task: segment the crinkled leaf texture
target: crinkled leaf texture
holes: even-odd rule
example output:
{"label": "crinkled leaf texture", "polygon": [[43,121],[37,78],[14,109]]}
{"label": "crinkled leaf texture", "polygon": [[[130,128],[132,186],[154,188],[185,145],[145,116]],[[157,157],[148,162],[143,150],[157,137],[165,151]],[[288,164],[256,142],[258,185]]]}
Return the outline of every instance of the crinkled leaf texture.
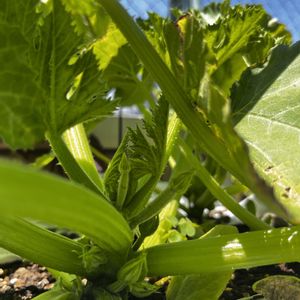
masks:
{"label": "crinkled leaf texture", "polygon": [[82,50],[83,38],[77,34],[72,26],[72,19],[58,0],[53,0],[53,7],[48,14],[37,14],[36,9],[37,5],[43,5],[37,0],[18,1],[14,0],[3,0],[0,4],[0,60],[1,64],[0,79],[0,106],[1,110],[0,127],[0,134],[7,144],[14,148],[29,148],[43,139],[44,133],[48,130],[57,133],[61,133],[66,129],[78,123],[103,116],[111,112],[115,106],[114,102],[107,100],[104,84],[101,79],[101,74],[98,70],[96,60],[89,50]]}
{"label": "crinkled leaf texture", "polygon": [[251,73],[247,72],[232,96],[233,100],[234,119],[237,124],[236,129],[246,142],[250,150],[250,155],[253,162],[260,175],[267,180],[268,183],[275,188],[276,195],[289,212],[291,222],[300,224],[300,211],[299,207],[300,195],[300,157],[299,153],[300,137],[300,121],[299,117],[300,109],[300,74],[299,70],[300,62],[300,42],[291,47],[281,46],[275,49],[269,63],[265,69]]}
{"label": "crinkled leaf texture", "polygon": [[[150,179],[155,177],[158,181],[165,166],[166,160],[166,144],[168,125],[169,106],[167,101],[162,97],[153,111],[152,120],[144,120],[142,130],[138,126],[135,130],[131,129],[127,133],[109,165],[104,177],[105,186],[113,202],[116,198],[116,194],[118,182],[120,176],[119,165],[121,161],[123,153],[127,155],[131,169],[130,174],[130,185],[127,200],[129,202],[138,188],[142,178],[146,176],[148,181],[148,175]],[[151,189],[148,185],[149,190],[148,193],[152,192]]]}

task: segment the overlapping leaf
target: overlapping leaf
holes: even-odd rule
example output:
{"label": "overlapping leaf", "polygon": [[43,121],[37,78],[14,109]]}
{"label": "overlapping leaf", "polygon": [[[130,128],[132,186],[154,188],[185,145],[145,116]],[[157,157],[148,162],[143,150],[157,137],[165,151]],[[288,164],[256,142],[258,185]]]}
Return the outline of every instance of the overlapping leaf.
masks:
{"label": "overlapping leaf", "polygon": [[[162,98],[154,110],[152,120],[148,121],[144,121],[144,128],[129,129],[128,133],[124,138],[121,144],[113,158],[105,174],[105,185],[111,199],[114,201],[116,197],[116,193],[118,186],[118,180],[120,176],[119,165],[121,161],[123,153],[126,153],[130,166],[130,184],[129,193],[135,193],[139,181],[143,176],[148,175],[152,178],[157,178],[154,180],[159,180],[164,167],[165,161],[166,142],[168,125],[168,115],[169,109],[168,102]],[[148,192],[151,192],[151,185]]]}
{"label": "overlapping leaf", "polygon": [[264,178],[269,182],[269,184],[275,187],[275,191],[282,204],[289,210],[290,216],[290,221],[296,223],[300,222],[299,206],[300,194],[300,160],[299,149],[300,133],[299,112],[300,104],[299,99],[300,95],[299,82],[300,75],[299,71],[300,57],[300,44],[298,43],[290,47],[278,47],[274,52],[269,63],[265,69],[246,73],[243,78],[238,87],[233,94],[233,99],[234,119],[237,124],[236,128],[246,142],[250,150],[251,158],[260,174]]}
{"label": "overlapping leaf", "polygon": [[[82,48],[83,38],[74,32],[74,28],[71,26],[72,20],[58,0],[54,0],[52,10],[44,15],[36,13],[36,6],[40,4],[38,0],[16,1],[5,0],[0,3],[0,21],[1,25],[0,34],[1,43],[0,50],[1,71],[0,76],[0,101],[1,111],[0,134],[9,145],[14,148],[30,148],[37,142],[42,140],[44,133],[48,130],[59,133],[78,123],[107,114],[114,108],[115,104],[106,100],[105,87],[101,81],[101,77],[95,60],[89,51],[77,52]],[[74,59],[74,54],[78,53],[79,59]],[[73,88],[73,94],[69,92]]]}
{"label": "overlapping leaf", "polygon": [[[235,73],[228,76],[229,84],[223,85],[223,81],[218,82],[214,75],[216,66],[222,68],[227,61],[235,62],[235,54],[241,55],[251,49],[255,52],[260,49],[261,40],[258,38],[263,31],[267,33],[267,29],[261,25],[257,31],[257,24],[253,21],[253,14],[267,21],[268,17],[261,7],[249,7],[243,8],[238,6],[229,12],[220,12],[226,14],[219,17],[217,25],[222,29],[225,35],[225,39],[231,37],[229,45],[225,41],[214,50],[215,42],[210,42],[209,37],[211,28],[202,20],[199,14],[191,12],[179,19],[175,25],[167,21],[163,21],[157,17],[153,26],[148,25],[145,29],[148,37],[158,51],[160,56],[174,73],[189,97],[184,97],[184,101],[191,100],[185,104],[185,116],[179,109],[179,98],[174,102],[178,107],[174,106],[176,111],[186,125],[197,138],[204,151],[210,155],[220,164],[259,195],[273,209],[282,214],[282,207],[274,200],[271,189],[257,176],[249,159],[247,148],[245,144],[235,131],[231,122],[230,107],[230,102],[228,98],[229,89],[247,67],[245,63],[237,69]],[[240,15],[241,20],[248,24],[245,28],[247,35],[243,38],[244,32],[240,30],[234,20],[237,14]],[[271,44],[279,41],[274,38],[273,43],[266,43],[267,47],[256,57],[265,59],[270,51]],[[171,94],[169,87],[163,86],[162,77],[160,83],[163,91]],[[271,37],[267,34],[266,41]],[[179,70],[183,75],[177,75]],[[193,125],[188,118],[193,119]],[[189,110],[190,117],[186,117]],[[231,30],[225,31],[228,26]],[[258,64],[264,61],[259,59]],[[168,99],[172,104],[174,100]],[[193,104],[194,111],[190,108]],[[229,49],[234,51],[227,53]],[[154,32],[158,29],[158,34]],[[181,107],[183,110],[184,103]]]}

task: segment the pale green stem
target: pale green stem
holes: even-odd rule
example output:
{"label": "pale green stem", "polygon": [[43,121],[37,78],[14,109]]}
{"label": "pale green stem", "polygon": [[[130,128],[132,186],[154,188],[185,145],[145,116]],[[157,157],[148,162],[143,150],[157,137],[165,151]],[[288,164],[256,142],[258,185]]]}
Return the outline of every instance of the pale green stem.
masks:
{"label": "pale green stem", "polygon": [[91,190],[99,194],[104,198],[108,200],[104,195],[97,185],[92,181],[82,169],[71,153],[69,149],[63,140],[61,136],[53,133],[47,132],[46,136],[56,156],[67,174],[70,178],[72,180],[81,184],[85,186]]}
{"label": "pale green stem", "polygon": [[73,156],[81,168],[87,175],[90,179],[99,189],[104,194],[104,185],[97,169],[95,163],[91,150],[84,126],[83,124],[79,124],[65,131],[63,135],[63,139]]}
{"label": "pale green stem", "polygon": [[291,228],[283,228],[261,231],[249,232],[241,234],[233,234],[210,238],[160,245],[146,249],[148,266],[148,276],[156,276],[185,275],[201,273],[222,272],[237,269],[254,267],[263,265],[293,262],[299,260],[300,246],[300,228],[298,226]]}
{"label": "pale green stem", "polygon": [[107,156],[94,147],[92,146],[90,146],[93,154],[95,155],[95,157],[102,161],[106,164],[108,165],[110,163],[111,159]]}
{"label": "pale green stem", "polygon": [[206,169],[201,163],[193,154],[191,150],[187,144],[181,139],[178,142],[181,151],[186,158],[187,163],[196,170],[196,174],[211,193],[217,199],[237,217],[247,225],[253,230],[258,230],[270,228],[267,224],[257,218],[247,210],[239,205],[219,184],[216,180]]}

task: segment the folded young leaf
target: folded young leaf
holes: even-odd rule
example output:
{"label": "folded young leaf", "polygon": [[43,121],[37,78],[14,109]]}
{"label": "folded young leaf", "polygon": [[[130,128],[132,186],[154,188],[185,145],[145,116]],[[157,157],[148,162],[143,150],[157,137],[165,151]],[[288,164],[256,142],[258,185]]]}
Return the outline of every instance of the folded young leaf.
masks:
{"label": "folded young leaf", "polygon": [[[0,103],[1,111],[0,134],[8,145],[14,148],[29,148],[43,139],[44,134],[47,130],[57,133],[61,133],[66,129],[78,123],[105,115],[111,112],[115,106],[114,102],[107,100],[105,86],[101,81],[101,75],[98,70],[96,61],[91,51],[81,50],[84,39],[75,32],[72,26],[72,19],[58,0],[54,0],[51,9],[47,13],[41,8],[44,4],[37,0],[29,0],[24,2],[5,0],[0,3],[0,20],[1,24],[0,35],[1,44],[0,59],[1,64],[0,85]],[[38,4],[43,14],[36,13]]]}
{"label": "folded young leaf", "polygon": [[145,120],[143,124],[145,128],[141,129],[138,126],[135,130],[131,129],[127,133],[109,165],[104,177],[104,183],[111,200],[116,202],[117,196],[117,192],[121,177],[120,166],[123,153],[125,153],[127,162],[130,166],[130,170],[127,170],[129,175],[128,182],[128,186],[126,190],[127,195],[121,195],[126,196],[123,203],[128,215],[133,216],[139,212],[146,204],[156,184],[160,178],[165,167],[166,161],[166,147],[168,127],[169,104],[162,96],[153,112],[151,120]]}
{"label": "folded young leaf", "polygon": [[289,222],[300,224],[300,210],[299,206],[300,194],[300,164],[299,145],[300,141],[299,137],[300,123],[299,119],[300,107],[299,103],[300,91],[299,85],[300,77],[299,67],[300,61],[300,42],[290,47],[280,46],[275,49],[273,54],[266,68],[255,72],[247,72],[232,96],[233,101],[234,119],[237,124],[236,129],[246,142],[250,150],[250,155],[253,162],[260,175],[272,186],[274,186],[277,197],[289,212],[290,217]]}

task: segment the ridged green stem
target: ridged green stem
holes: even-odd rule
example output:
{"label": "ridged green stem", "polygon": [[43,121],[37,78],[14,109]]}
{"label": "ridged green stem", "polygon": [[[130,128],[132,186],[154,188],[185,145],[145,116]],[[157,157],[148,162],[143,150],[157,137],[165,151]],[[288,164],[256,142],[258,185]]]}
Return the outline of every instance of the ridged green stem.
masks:
{"label": "ridged green stem", "polygon": [[4,216],[8,215],[42,221],[75,231],[85,235],[101,248],[106,254],[113,256],[117,263],[122,263],[126,256],[132,242],[132,233],[127,223],[120,213],[109,203],[105,199],[82,186],[45,172],[38,171],[32,168],[14,163],[0,160],[0,190],[1,206],[0,215]]}
{"label": "ridged green stem", "polygon": [[211,193],[217,199],[237,217],[247,225],[253,230],[258,230],[271,228],[265,223],[257,218],[246,209],[240,206],[219,184],[216,180],[206,169],[201,163],[193,154],[191,150],[187,144],[181,139],[178,141],[180,149],[185,157],[186,158],[186,162],[190,164],[190,166],[194,168],[196,172],[196,174],[204,184]]}
{"label": "ridged green stem", "polygon": [[85,186],[91,190],[99,194],[106,199],[104,195],[97,185],[93,182],[83,170],[78,163],[74,157],[65,143],[63,139],[60,135],[49,132],[46,135],[46,136],[56,156],[67,174],[72,180]]}
{"label": "ridged green stem", "polygon": [[148,266],[148,276],[188,275],[189,274],[220,272],[237,269],[254,267],[264,265],[281,263],[299,261],[300,245],[300,226],[290,228],[284,228],[238,234],[220,236],[215,238],[211,238],[160,245],[146,249]]}
{"label": "ridged green stem", "polygon": [[83,171],[89,178],[98,188],[104,194],[104,186],[98,171],[96,167],[94,159],[91,150],[84,126],[83,124],[79,124],[65,131],[62,137],[64,141],[69,149],[71,153]]}
{"label": "ridged green stem", "polygon": [[17,217],[1,216],[0,221],[0,243],[2,247],[17,254],[22,257],[43,265],[49,267],[66,272],[79,275],[85,275],[87,274],[82,263],[80,256],[82,249],[81,245],[73,240],[67,238],[44,229]]}
{"label": "ridged green stem", "polygon": [[190,184],[194,172],[185,172],[172,179],[169,183],[165,190],[159,193],[157,197],[152,201],[136,216],[128,221],[133,229],[138,225],[150,219],[158,214],[170,201],[181,197],[185,192]]}

